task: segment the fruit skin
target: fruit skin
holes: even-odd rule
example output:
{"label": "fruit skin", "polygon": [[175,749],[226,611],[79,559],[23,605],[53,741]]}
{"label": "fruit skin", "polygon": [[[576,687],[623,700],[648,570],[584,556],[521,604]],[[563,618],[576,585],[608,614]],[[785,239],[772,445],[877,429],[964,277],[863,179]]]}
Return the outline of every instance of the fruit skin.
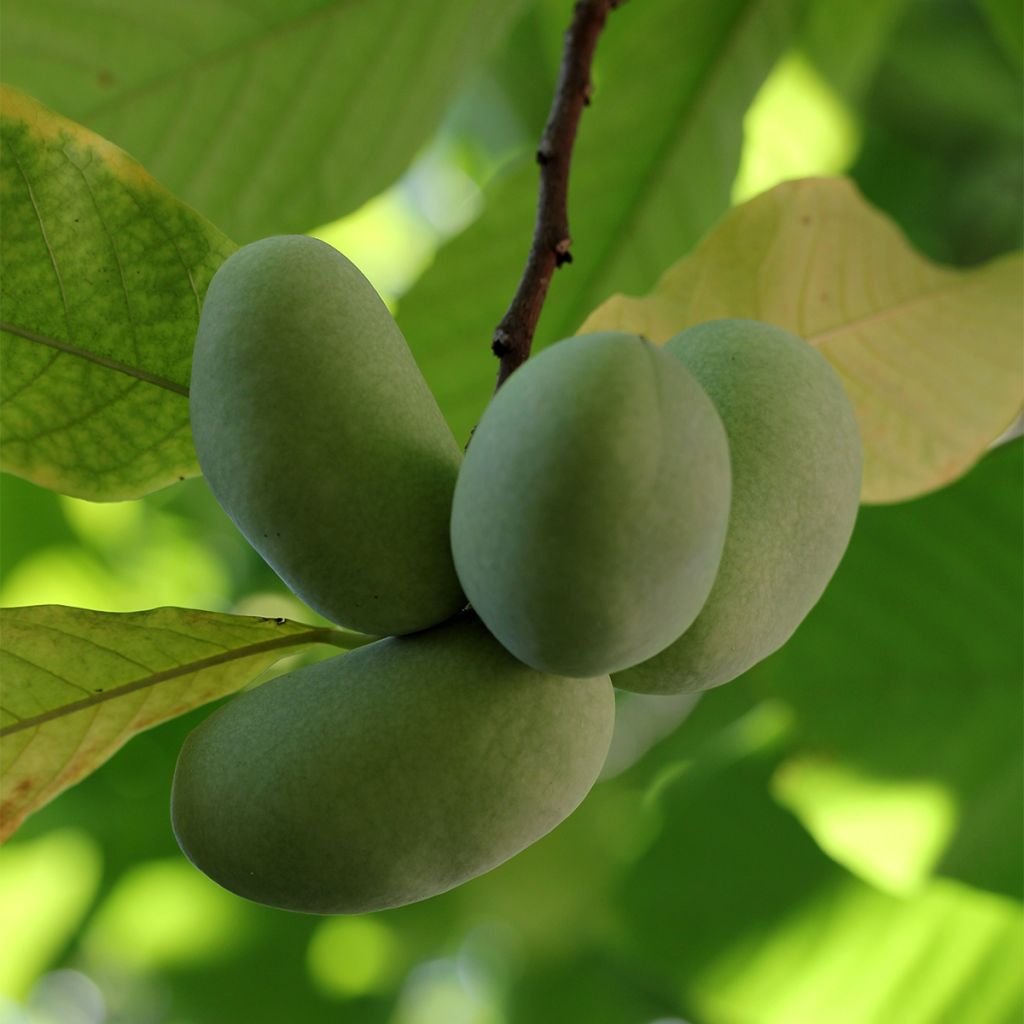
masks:
{"label": "fruit skin", "polygon": [[498,639],[519,659],[538,669],[568,676],[598,675],[645,661],[676,639],[697,614],[711,588],[722,549],[728,515],[730,480],[728,447],[724,429],[710,400],[676,358],[632,334],[603,333],[575,337],[558,343],[518,369],[492,400],[475,432],[458,479],[452,511],[451,537],[457,572],[473,608]]}
{"label": "fruit skin", "polygon": [[658,656],[613,678],[616,687],[647,693],[669,694],[706,689],[733,679],[784,644],[824,592],[848,545],[858,509],[862,468],[862,448],[854,412],[839,378],[826,359],[804,340],[779,327],[748,320],[716,320],[689,328],[664,346],[686,365],[714,401],[728,432],[733,468],[732,506],[727,537],[717,579],[704,608],[688,631]]}
{"label": "fruit skin", "polygon": [[217,499],[252,544],[296,594],[330,620],[372,634],[399,634],[426,628],[449,617],[466,605],[453,568],[447,536],[450,502],[462,455],[393,318],[370,284],[350,261],[324,242],[304,236],[278,236],[252,243],[235,252],[216,272],[205,299],[195,347],[190,398],[192,429],[200,465]]}
{"label": "fruit skin", "polygon": [[438,894],[503,862],[553,828],[577,806],[594,783],[609,747],[614,715],[613,690],[607,677],[584,680],[548,677],[515,661],[469,613],[417,636],[390,638],[285,675],[241,696],[199,725],[187,738],[178,759],[172,791],[172,821],[179,844],[194,864],[223,886],[244,897],[279,908],[318,914],[358,913],[401,905]]}

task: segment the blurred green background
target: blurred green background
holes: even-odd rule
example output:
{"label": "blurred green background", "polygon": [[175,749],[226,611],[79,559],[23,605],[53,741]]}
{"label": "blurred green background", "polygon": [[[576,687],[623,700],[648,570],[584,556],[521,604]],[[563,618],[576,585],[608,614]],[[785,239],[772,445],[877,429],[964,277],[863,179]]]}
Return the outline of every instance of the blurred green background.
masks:
{"label": "blurred green background", "polygon": [[[109,764],[32,817],[0,852],[0,1023],[19,1024],[258,1024],[283,1021],[405,1024],[1012,1024],[1024,1013],[1022,890],[1022,465],[1020,440],[999,446],[953,487],[905,505],[864,508],[846,559],[823,599],[788,646],[741,679],[698,699],[621,695],[617,731],[604,779],[570,821],[505,866],[453,892],[414,906],[360,918],[319,919],[266,910],[218,889],[178,854],[166,813],[176,749],[207,708],[133,739]],[[729,205],[791,176],[846,173],[932,258],[967,266],[1021,245],[1021,7],[998,0],[865,0],[857,5],[779,0],[635,0],[614,15],[598,57],[596,103],[583,122],[572,197],[578,263],[557,277],[539,339],[548,343],[612,290],[646,289]],[[351,255],[391,303],[458,434],[464,438],[486,400],[493,372],[487,337],[512,292],[528,246],[535,175],[528,161],[549,101],[568,2],[519,3],[517,20],[462,82],[437,131],[401,178],[336,222],[305,226]],[[314,620],[249,548],[197,479],[129,504],[89,505],[4,476],[0,490],[0,602],[130,610],[167,604]]]}

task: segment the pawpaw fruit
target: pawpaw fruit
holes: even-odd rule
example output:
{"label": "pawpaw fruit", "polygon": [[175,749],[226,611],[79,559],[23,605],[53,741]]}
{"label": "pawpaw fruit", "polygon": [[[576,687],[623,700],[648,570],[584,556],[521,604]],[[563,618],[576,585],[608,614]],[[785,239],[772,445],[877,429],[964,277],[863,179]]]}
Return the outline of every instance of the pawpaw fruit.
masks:
{"label": "pawpaw fruit", "polygon": [[375,635],[407,633],[429,627],[453,615],[465,605],[452,562],[448,538],[449,509],[462,454],[388,309],[358,268],[328,244],[302,235],[271,237],[242,247],[218,269],[205,296],[193,359],[190,400],[191,423],[199,463],[217,499],[259,553],[299,597],[331,621]]}
{"label": "pawpaw fruit", "polygon": [[750,320],[715,320],[689,328],[666,343],[665,351],[681,361],[713,400],[728,433],[732,464],[732,501],[724,552],[713,589],[697,619],[678,640],[654,658],[613,677],[614,684],[622,689],[665,694],[701,690],[728,682],[783,645],[819,599],[846,551],[857,515],[862,475],[862,447],[853,409],[840,379],[827,360],[803,339],[779,327]]}
{"label": "pawpaw fruit", "polygon": [[457,573],[474,611],[513,655],[538,670],[569,676],[598,675],[635,665],[671,644],[697,615],[712,587],[724,541],[729,508],[730,470],[726,433],[711,401],[677,357],[634,335],[611,332],[574,337],[557,343],[519,368],[495,395],[475,431],[458,478],[452,510],[451,539]]}
{"label": "pawpaw fruit", "polygon": [[428,898],[493,868],[551,830],[580,803],[596,779],[609,747],[614,715],[613,691],[608,678],[574,679],[553,677],[530,669],[508,654],[473,615],[466,613],[438,627],[412,636],[392,637],[284,675],[238,697],[205,720],[187,738],[177,762],[172,791],[172,822],[180,846],[197,867],[235,894],[275,907],[317,914],[362,913]]}

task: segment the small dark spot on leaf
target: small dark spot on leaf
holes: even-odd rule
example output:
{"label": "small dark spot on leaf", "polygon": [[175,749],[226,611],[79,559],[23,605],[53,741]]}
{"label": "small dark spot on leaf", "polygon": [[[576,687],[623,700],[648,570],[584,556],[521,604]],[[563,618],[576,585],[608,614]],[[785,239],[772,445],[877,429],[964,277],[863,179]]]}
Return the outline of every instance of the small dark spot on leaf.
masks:
{"label": "small dark spot on leaf", "polygon": [[283,617],[275,617],[273,621],[277,624],[285,624],[287,620]]}
{"label": "small dark spot on leaf", "polygon": [[94,688],[93,692],[98,693],[99,693],[103,692],[102,688],[98,687],[99,688]]}
{"label": "small dark spot on leaf", "polygon": [[806,226],[812,224],[812,219],[810,215],[805,214],[800,217],[800,223]]}
{"label": "small dark spot on leaf", "polygon": [[115,83],[115,77],[109,69],[99,69],[97,73],[97,84],[103,88],[111,88]]}

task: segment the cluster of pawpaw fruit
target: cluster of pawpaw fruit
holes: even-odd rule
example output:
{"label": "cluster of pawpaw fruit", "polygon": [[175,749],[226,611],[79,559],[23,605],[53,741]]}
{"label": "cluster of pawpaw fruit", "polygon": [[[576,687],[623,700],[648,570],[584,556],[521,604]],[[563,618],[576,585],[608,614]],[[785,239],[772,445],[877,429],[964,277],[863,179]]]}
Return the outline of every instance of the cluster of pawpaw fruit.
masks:
{"label": "cluster of pawpaw fruit", "polygon": [[803,340],[779,328],[747,320],[718,320],[687,329],[662,347],[625,332],[578,336],[553,345],[520,368],[493,398],[463,456],[389,311],[359,271],[332,247],[304,236],[283,236],[246,245],[219,268],[206,297],[195,349],[190,403],[199,462],[216,497],[262,556],[302,600],[337,624],[385,637],[356,651],[307,666],[246,693],[207,718],[186,740],[175,771],[171,819],[186,856],[222,886],[260,903],[310,913],[355,913],[400,905],[440,893],[495,866],[548,832],[582,801],[602,767],[612,734],[615,687],[656,695],[701,690],[731,680],[783,644],[821,595],[848,544],[858,505],[862,457],[857,427],[842,385],[828,363]]}

